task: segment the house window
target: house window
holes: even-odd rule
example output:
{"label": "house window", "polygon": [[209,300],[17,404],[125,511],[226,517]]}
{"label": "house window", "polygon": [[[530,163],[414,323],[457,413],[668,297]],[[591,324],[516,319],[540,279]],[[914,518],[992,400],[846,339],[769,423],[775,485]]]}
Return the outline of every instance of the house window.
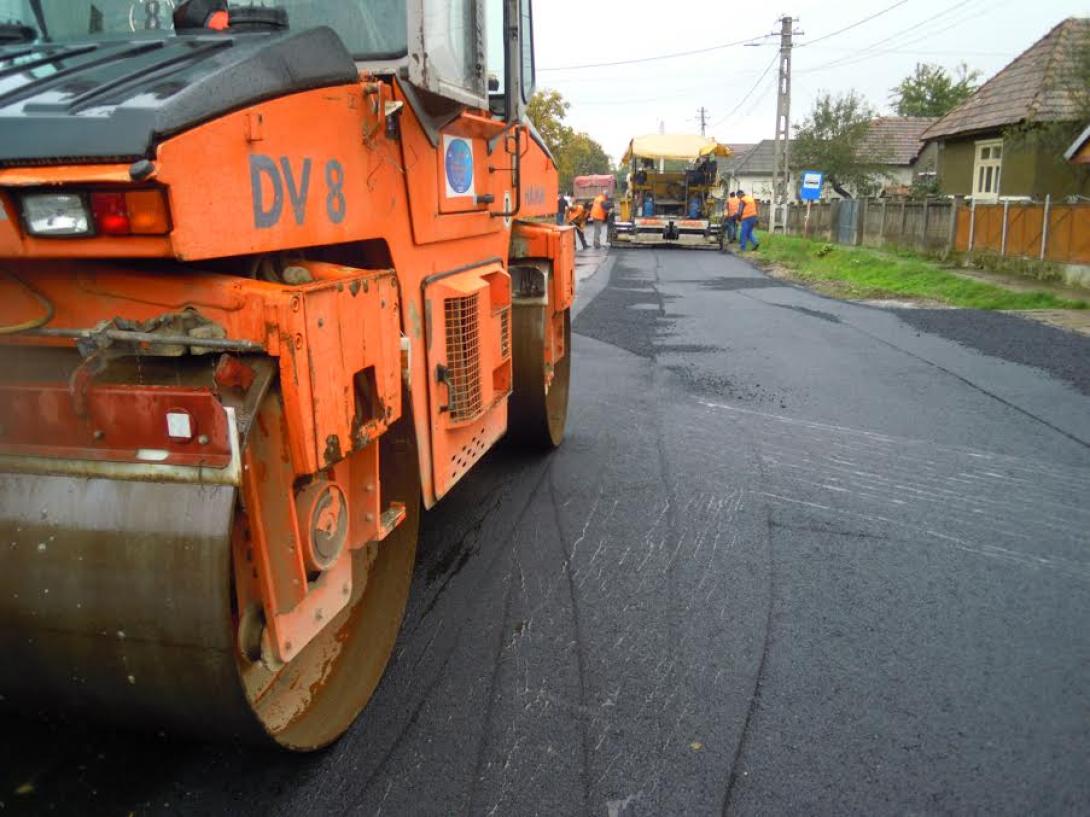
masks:
{"label": "house window", "polygon": [[974,166],[974,179],[973,196],[980,199],[995,199],[999,196],[1002,158],[1002,139],[976,142],[976,156]]}

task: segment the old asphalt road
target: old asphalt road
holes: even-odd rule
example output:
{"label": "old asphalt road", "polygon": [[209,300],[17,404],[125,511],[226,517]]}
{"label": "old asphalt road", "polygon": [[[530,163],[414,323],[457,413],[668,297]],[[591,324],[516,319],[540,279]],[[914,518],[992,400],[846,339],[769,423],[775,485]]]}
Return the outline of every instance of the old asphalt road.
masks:
{"label": "old asphalt road", "polygon": [[576,368],[568,441],[555,455],[535,458],[498,450],[426,520],[412,601],[396,657],[373,703],[343,741],[316,756],[294,757],[70,727],[6,726],[2,762],[4,814],[527,816],[1086,814],[1090,803],[1090,341],[1006,316],[880,309],[831,301],[769,279],[738,259],[705,252],[618,251],[583,285],[574,351]]}

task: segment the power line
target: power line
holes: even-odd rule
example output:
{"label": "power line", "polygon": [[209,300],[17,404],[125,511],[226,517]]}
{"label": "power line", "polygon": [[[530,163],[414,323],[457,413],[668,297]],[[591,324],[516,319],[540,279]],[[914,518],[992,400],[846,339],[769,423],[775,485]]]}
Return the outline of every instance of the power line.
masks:
{"label": "power line", "polygon": [[[598,63],[560,66],[538,67],[538,72],[573,70],[635,64],[696,55],[749,44],[756,44],[772,35],[760,35],[728,43],[703,48],[646,57]],[[809,45],[838,35],[872,20],[910,1],[908,0],[899,0],[891,5],[838,30],[798,46]]]}
{"label": "power line", "polygon": [[897,0],[899,1],[872,14],[842,28],[813,40],[800,44],[796,47],[804,47],[833,37],[864,24],[876,18],[885,14],[902,5],[906,4],[909,0]]}
{"label": "power line", "polygon": [[[593,74],[588,72],[583,75],[577,75],[543,81],[543,87],[559,89],[570,85],[597,84],[604,84],[611,87],[617,83],[629,85],[638,83],[641,87],[657,81],[669,86],[669,94],[674,95],[680,92],[713,89],[722,89],[722,77],[717,74],[707,73],[699,83],[682,86],[676,85],[676,77],[672,75],[667,76],[660,72],[650,76],[634,77],[632,73],[613,72],[600,74]],[[730,77],[735,78],[741,77],[746,78],[755,77],[760,73],[760,69],[731,71]]]}
{"label": "power line", "polygon": [[[932,29],[910,39],[896,44],[898,47],[911,45],[936,36],[959,26],[967,22],[974,21],[978,18],[981,9],[976,9],[963,17],[939,29]],[[990,14],[1000,7],[1013,0],[986,0],[981,8],[987,7]],[[964,9],[972,0],[967,0],[957,6]],[[1009,54],[1000,54],[997,56],[1009,56]]]}
{"label": "power line", "polygon": [[[926,24],[935,22],[935,17],[907,28],[902,32],[878,41],[871,45],[863,48],[853,54],[823,63],[803,72],[808,74],[817,71],[823,71],[830,68],[838,68],[842,65],[851,65],[884,56],[890,49],[878,48],[885,42],[896,39],[894,48],[903,48],[919,41],[933,37],[976,17],[976,12],[941,28],[926,29],[922,32],[904,39],[905,35],[917,28]],[[946,11],[954,11],[960,7],[952,7]]]}
{"label": "power line", "polygon": [[[807,74],[835,68],[852,66],[884,55],[889,52],[881,50],[875,50],[852,57],[847,57],[810,69],[800,72]],[[939,29],[926,32],[914,39],[904,42],[903,45],[908,45],[935,36],[976,18],[975,13]]]}
{"label": "power line", "polygon": [[745,103],[762,82],[772,68],[776,63],[780,56],[779,52],[775,53],[765,69],[754,84],[734,108],[723,117],[711,126],[713,129],[734,115]]}
{"label": "power line", "polygon": [[900,48],[930,37],[975,16],[964,18],[947,27],[937,31],[927,31],[921,36],[904,40],[900,39],[913,31],[929,25],[948,15],[964,9],[976,0],[962,0],[942,11],[908,27],[857,50],[855,54],[835,59],[811,68],[804,69],[798,73],[811,73],[833,67],[852,64],[881,55],[885,51],[877,47],[895,40],[901,40],[895,44],[893,48]]}
{"label": "power line", "polygon": [[[679,94],[683,95],[688,93],[704,95],[721,91],[721,81],[713,78],[698,85],[684,86],[672,86],[668,89],[649,96],[634,98],[583,98],[577,93],[565,97],[573,107],[628,105],[646,103],[679,103]],[[738,72],[732,76],[738,77],[754,77],[761,73],[759,70]]]}
{"label": "power line", "polygon": [[607,67],[640,63],[690,56],[740,46],[763,39],[764,35],[704,48],[647,57],[601,63],[561,66],[542,67],[537,69],[539,72],[550,71],[575,70],[579,69]]}
{"label": "power line", "polygon": [[[974,57],[997,57],[1008,56],[1009,52],[987,51],[941,50],[933,50],[925,51],[902,49],[898,47],[876,50],[868,47],[866,51],[876,51],[874,53],[925,56],[951,56]],[[850,56],[856,56],[860,53],[860,49],[822,46],[816,50],[823,51],[845,52]],[[847,58],[835,58],[839,60]]]}
{"label": "power line", "polygon": [[[734,47],[752,44],[759,44],[763,40],[772,35],[759,35],[745,39],[719,45],[684,51],[646,57],[600,63],[541,67],[536,70],[540,72],[551,71],[576,70],[590,68],[596,68],[635,64],[702,54]],[[910,0],[897,0],[899,1],[877,12],[859,20],[843,28],[809,42],[796,46],[808,45],[825,40],[870,21],[905,3]]]}
{"label": "power line", "polygon": [[769,77],[767,82],[762,88],[760,93],[755,97],[743,115],[745,117],[753,115],[764,100],[765,97],[773,92],[777,85],[778,77],[774,75]]}

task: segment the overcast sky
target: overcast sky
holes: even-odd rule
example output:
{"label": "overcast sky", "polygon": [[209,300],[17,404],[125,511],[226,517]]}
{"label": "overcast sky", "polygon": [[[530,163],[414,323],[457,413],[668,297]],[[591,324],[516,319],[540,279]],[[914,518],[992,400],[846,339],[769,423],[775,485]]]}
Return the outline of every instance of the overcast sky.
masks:
{"label": "overcast sky", "polygon": [[[632,64],[587,68],[568,68],[710,48],[767,34],[779,29],[778,14],[752,3],[699,0],[539,0],[535,4],[538,86],[558,89],[572,105],[567,123],[597,139],[614,159],[619,158],[632,135],[657,131],[662,120],[667,131],[699,132],[697,108],[709,109],[709,134],[728,142],[751,142],[774,137],[777,37],[763,38],[759,46],[719,48],[699,54]],[[1089,0],[795,0],[782,11],[798,18],[796,48],[793,53],[792,124],[802,122],[820,91],[843,92],[855,87],[881,112],[890,112],[889,91],[922,60],[953,68],[964,61],[987,79],[1067,16],[1090,16]],[[875,14],[873,19],[838,34],[833,33]]]}

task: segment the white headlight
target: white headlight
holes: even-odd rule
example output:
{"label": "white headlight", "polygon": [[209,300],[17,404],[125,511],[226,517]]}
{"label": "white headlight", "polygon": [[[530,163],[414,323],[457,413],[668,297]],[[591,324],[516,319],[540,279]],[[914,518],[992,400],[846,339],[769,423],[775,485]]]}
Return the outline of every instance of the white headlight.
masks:
{"label": "white headlight", "polygon": [[92,224],[87,204],[82,196],[73,194],[40,193],[23,195],[22,200],[24,222],[29,233],[38,236],[72,236],[89,235],[92,231]]}

